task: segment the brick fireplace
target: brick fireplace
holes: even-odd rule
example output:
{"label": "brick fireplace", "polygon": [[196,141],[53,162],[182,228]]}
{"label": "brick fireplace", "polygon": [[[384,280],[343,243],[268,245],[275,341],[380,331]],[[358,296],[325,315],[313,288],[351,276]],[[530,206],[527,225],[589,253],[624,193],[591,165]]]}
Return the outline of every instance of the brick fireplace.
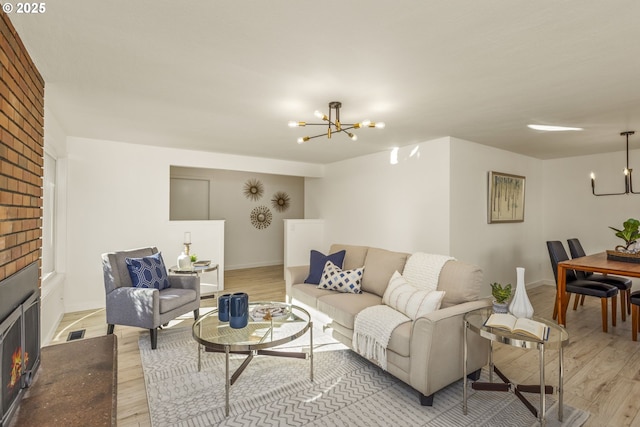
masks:
{"label": "brick fireplace", "polygon": [[42,228],[42,189],[44,142],[44,81],[34,64],[7,15],[0,11],[0,339],[0,389],[0,426],[5,425],[18,404],[25,387],[29,386],[33,374],[38,365],[40,350],[40,257]]}

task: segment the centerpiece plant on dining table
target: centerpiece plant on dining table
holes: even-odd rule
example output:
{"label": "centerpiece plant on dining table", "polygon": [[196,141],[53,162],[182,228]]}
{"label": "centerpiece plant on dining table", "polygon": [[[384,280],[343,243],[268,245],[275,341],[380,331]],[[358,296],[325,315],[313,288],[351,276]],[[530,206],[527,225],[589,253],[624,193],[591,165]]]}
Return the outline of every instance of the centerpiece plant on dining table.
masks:
{"label": "centerpiece plant on dining table", "polygon": [[[635,244],[638,239],[640,239],[640,221],[634,218],[630,218],[623,223],[623,229],[619,229],[609,226],[609,228],[615,231],[615,236],[620,238],[624,240],[625,245],[619,245],[615,247],[616,251],[626,252],[630,252],[631,245]],[[634,252],[638,251],[636,249]]]}

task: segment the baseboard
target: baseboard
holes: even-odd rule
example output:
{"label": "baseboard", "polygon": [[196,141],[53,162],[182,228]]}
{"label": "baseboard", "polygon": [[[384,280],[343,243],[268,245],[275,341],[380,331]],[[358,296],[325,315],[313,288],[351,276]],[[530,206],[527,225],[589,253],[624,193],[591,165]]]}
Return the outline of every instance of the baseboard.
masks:
{"label": "baseboard", "polygon": [[268,261],[256,263],[239,264],[233,265],[226,265],[224,268],[225,271],[251,268],[264,267],[283,265],[283,260],[277,261]]}

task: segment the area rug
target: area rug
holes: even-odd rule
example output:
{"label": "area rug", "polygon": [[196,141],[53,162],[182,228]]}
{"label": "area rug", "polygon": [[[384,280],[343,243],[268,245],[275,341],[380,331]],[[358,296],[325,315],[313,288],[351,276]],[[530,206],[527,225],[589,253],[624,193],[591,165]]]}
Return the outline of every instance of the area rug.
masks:
{"label": "area rug", "polygon": [[[513,394],[470,390],[468,401],[468,415],[462,415],[462,381],[457,382],[436,393],[433,407],[421,406],[415,390],[334,341],[320,330],[314,332],[314,382],[310,381],[308,360],[260,356],[255,358],[231,388],[229,417],[225,417],[224,404],[225,400],[224,383],[225,355],[216,353],[202,353],[202,372],[197,371],[197,345],[191,336],[191,329],[161,330],[156,350],[151,350],[148,336],[141,336],[139,343],[151,418],[153,427],[234,426],[454,426],[536,426],[538,421]],[[564,421],[561,425],[557,419],[556,395],[547,397],[547,426],[582,426],[586,421],[590,413],[564,405]],[[308,338],[303,337],[287,345],[296,349],[308,345]],[[241,363],[244,356],[233,356],[231,363],[232,373]],[[533,395],[533,402],[538,401],[537,395]]]}

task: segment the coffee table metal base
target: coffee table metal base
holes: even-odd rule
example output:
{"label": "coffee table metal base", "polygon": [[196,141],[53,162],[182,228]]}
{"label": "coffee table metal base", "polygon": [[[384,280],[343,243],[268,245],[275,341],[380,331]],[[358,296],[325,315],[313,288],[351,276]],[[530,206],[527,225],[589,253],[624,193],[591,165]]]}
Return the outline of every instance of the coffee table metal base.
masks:
{"label": "coffee table metal base", "polygon": [[[237,380],[255,356],[259,355],[290,358],[309,359],[310,367],[310,381],[314,381],[313,370],[313,326],[311,321],[309,327],[309,352],[290,352],[264,349],[244,351],[230,351],[230,345],[224,345],[224,350],[209,348],[203,345],[198,345],[198,371],[201,371],[201,350],[208,352],[225,353],[225,415],[229,417],[229,398],[230,388]],[[233,374],[230,374],[230,354],[247,354],[247,356],[240,366],[235,370]]]}

